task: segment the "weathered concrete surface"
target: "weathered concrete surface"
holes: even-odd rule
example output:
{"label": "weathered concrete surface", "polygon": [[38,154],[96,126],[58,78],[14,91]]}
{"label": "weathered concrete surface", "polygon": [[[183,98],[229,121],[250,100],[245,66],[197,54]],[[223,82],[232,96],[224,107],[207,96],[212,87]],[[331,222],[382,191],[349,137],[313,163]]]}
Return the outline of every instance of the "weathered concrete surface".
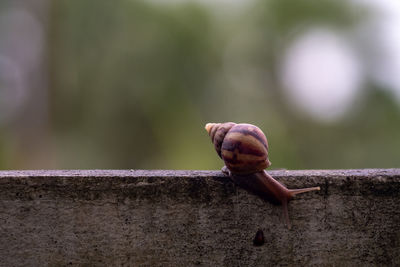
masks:
{"label": "weathered concrete surface", "polygon": [[[229,178],[216,171],[102,171],[0,171],[0,266],[60,266],[69,265],[102,266],[257,266],[287,265],[294,266],[400,266],[400,169],[368,170],[280,171],[268,172],[290,188],[320,185],[321,191],[300,195],[289,204],[289,211],[293,227],[290,231],[282,224],[281,207],[271,205],[233,185]],[[253,247],[252,240],[258,228],[264,229],[266,244],[260,247]]]}

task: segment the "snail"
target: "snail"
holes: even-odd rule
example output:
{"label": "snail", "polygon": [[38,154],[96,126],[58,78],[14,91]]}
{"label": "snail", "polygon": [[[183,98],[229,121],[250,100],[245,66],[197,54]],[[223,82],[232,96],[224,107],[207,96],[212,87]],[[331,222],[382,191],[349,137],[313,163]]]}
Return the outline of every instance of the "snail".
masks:
{"label": "snail", "polygon": [[210,136],[216,151],[223,160],[225,164],[221,171],[229,175],[235,184],[259,196],[273,204],[278,205],[282,205],[284,218],[289,229],[291,228],[288,211],[288,203],[295,195],[306,192],[320,190],[320,187],[314,187],[299,189],[288,189],[276,180],[265,171],[271,164],[268,158],[268,142],[266,137],[262,131],[255,125],[240,123],[227,122],[225,123],[210,123],[206,124],[205,128]]}

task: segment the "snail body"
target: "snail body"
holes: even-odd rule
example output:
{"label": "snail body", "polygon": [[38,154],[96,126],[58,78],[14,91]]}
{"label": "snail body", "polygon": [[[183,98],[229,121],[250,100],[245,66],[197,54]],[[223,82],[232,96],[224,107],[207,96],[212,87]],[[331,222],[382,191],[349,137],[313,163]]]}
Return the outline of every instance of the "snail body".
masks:
{"label": "snail body", "polygon": [[263,132],[256,126],[249,124],[239,124],[228,122],[226,123],[208,123],[205,127],[211,138],[216,151],[226,164],[221,170],[230,176],[234,183],[243,188],[257,195],[273,204],[282,205],[287,226],[291,228],[288,212],[288,202],[297,194],[321,189],[319,187],[315,187],[299,189],[288,189],[276,180],[265,171],[271,164],[268,158],[268,142]]}

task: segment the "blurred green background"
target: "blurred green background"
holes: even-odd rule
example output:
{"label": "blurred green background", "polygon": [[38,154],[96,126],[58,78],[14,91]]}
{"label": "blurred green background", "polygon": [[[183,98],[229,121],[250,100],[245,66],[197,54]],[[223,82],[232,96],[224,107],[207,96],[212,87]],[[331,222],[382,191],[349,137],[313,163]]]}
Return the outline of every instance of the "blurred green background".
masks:
{"label": "blurred green background", "polygon": [[250,0],[246,1],[124,0],[49,0],[25,1],[1,0],[0,5],[0,169],[219,169],[222,165],[203,126],[208,122],[246,122],[258,125],[266,134],[270,144],[271,168],[304,169],[363,168],[383,168],[400,167],[400,30],[400,2],[371,0]]}

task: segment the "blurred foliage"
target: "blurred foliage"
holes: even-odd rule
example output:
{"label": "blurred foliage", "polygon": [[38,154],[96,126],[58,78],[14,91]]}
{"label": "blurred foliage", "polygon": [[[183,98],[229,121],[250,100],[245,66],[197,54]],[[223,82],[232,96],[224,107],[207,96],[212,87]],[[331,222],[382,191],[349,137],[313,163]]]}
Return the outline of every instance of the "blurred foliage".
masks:
{"label": "blurred foliage", "polygon": [[299,0],[301,1],[292,0],[280,1],[275,0],[271,1],[258,1],[255,9],[259,12],[257,18],[263,25],[265,27],[275,32],[284,33],[289,33],[294,31],[298,31],[298,27],[305,27],[313,25],[323,25],[330,24],[343,27],[347,27],[352,24],[358,22],[363,12],[358,7],[352,6],[352,2],[341,0],[323,0],[319,1],[311,0]]}
{"label": "blurred foliage", "polygon": [[[345,119],[329,124],[315,121],[293,110],[283,96],[277,73],[286,43],[310,25],[321,24],[348,30],[362,19],[363,12],[344,1],[282,0],[256,1],[235,15],[223,17],[213,14],[209,8],[195,2],[168,4],[159,4],[149,1],[122,0],[118,1],[98,0],[60,0],[51,2],[49,9],[47,50],[49,86],[49,113],[46,140],[32,151],[8,144],[6,127],[0,128],[0,168],[108,168],[177,169],[216,169],[222,166],[204,129],[204,123],[230,121],[254,123],[264,130],[270,143],[270,155],[273,168],[351,168],[400,167],[400,113],[398,104],[386,93],[368,84],[360,102]],[[43,148],[44,160],[34,164],[29,161]]]}
{"label": "blurred foliage", "polygon": [[194,159],[201,161],[201,154],[193,153],[191,160],[186,160],[187,152],[199,150],[198,143],[191,141],[204,138],[198,111],[207,99],[204,89],[220,64],[218,58],[218,52],[213,42],[215,33],[208,13],[201,7],[191,4],[167,8],[154,6],[143,2],[121,1],[116,5],[106,0],[105,1],[62,1],[56,4],[52,23],[55,28],[51,41],[53,45],[52,54],[52,78],[52,123],[55,133],[66,140],[60,143],[61,155],[70,149],[70,156],[77,153],[81,156],[72,164],[78,167],[129,168],[129,167],[160,168],[185,166],[196,167]]}

